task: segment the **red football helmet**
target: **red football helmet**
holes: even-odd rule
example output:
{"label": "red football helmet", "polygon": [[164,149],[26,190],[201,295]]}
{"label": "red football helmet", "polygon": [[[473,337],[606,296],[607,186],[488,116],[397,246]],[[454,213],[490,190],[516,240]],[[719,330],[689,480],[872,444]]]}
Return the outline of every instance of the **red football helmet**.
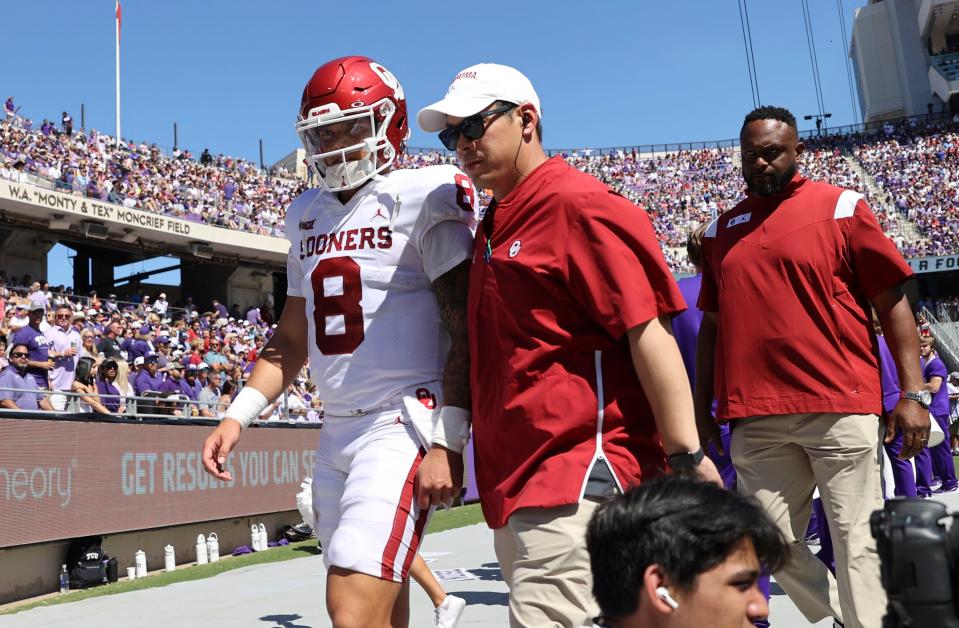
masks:
{"label": "red football helmet", "polygon": [[356,188],[380,172],[390,167],[410,133],[403,89],[392,73],[374,60],[361,56],[349,56],[330,61],[317,69],[304,89],[296,129],[307,152],[307,163],[314,168],[329,189],[335,191]]}

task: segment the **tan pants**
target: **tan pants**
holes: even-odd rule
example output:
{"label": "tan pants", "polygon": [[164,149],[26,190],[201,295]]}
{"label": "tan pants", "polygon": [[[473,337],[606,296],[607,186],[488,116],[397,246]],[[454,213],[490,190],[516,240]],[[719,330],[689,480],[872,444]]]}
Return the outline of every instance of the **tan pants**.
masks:
{"label": "tan pants", "polygon": [[510,588],[509,612],[511,628],[539,628],[556,626],[571,627],[591,624],[590,620],[599,614],[599,608],[592,595],[592,581],[589,557],[585,542],[585,531],[590,518],[599,504],[585,499],[579,504],[553,508],[529,508],[516,511],[510,517],[507,526],[494,531],[494,548],[505,581]]}
{"label": "tan pants", "polygon": [[[832,616],[843,621],[846,628],[879,628],[886,608],[886,597],[881,585],[879,559],[869,526],[870,513],[883,507],[880,477],[878,416],[874,415],[846,415],[825,413],[783,415],[743,419],[735,423],[732,436],[731,457],[737,472],[740,492],[756,497],[792,545],[792,561],[773,575],[810,623]],[[834,547],[836,577],[810,552],[803,538],[810,518],[812,494],[817,486],[820,492]]]}

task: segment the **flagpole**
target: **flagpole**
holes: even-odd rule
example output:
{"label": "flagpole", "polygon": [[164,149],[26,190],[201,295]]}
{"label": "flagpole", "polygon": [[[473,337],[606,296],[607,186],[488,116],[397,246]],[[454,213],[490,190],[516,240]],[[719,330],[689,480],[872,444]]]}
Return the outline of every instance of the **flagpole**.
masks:
{"label": "flagpole", "polygon": [[115,91],[116,127],[116,145],[119,146],[121,138],[121,120],[120,97],[120,9],[119,0],[116,0],[115,30],[115,60],[116,72],[115,81],[116,87]]}

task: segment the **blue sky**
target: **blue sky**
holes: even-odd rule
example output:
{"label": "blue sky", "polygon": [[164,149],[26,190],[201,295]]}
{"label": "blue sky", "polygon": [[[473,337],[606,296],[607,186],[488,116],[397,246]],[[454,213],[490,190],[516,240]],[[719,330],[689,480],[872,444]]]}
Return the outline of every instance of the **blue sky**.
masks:
{"label": "blue sky", "polygon": [[[546,147],[596,147],[724,139],[736,136],[743,115],[752,107],[738,8],[734,0],[624,0],[501,2],[350,2],[127,0],[123,3],[121,82],[123,136],[171,147],[174,121],[178,124],[180,145],[198,153],[204,148],[257,161],[260,138],[269,165],[299,145],[293,127],[302,87],[317,65],[346,54],[366,54],[386,65],[404,85],[411,113],[441,97],[456,71],[480,61],[513,65],[528,75],[541,96]],[[61,110],[69,110],[79,126],[81,102],[85,105],[87,126],[114,133],[114,5],[112,0],[33,0],[5,4],[0,97],[14,96],[24,116],[59,120]],[[800,0],[747,0],[762,103],[787,106],[798,116],[818,112]],[[854,12],[865,0],[809,1],[826,110],[833,114],[830,126],[857,122],[849,97],[838,12],[841,5],[850,29]],[[411,146],[439,147],[437,138],[414,129]],[[814,126],[800,119],[801,129]]]}

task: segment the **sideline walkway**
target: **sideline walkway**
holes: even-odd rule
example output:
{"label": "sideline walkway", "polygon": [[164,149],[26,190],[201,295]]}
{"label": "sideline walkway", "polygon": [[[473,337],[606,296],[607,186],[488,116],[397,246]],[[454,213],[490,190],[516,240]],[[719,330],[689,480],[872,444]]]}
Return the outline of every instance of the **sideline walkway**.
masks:
{"label": "sideline walkway", "polygon": [[[325,570],[320,555],[290,561],[266,564],[230,571],[211,578],[29,610],[15,615],[0,617],[0,628],[16,627],[75,628],[79,626],[123,626],[129,628],[153,628],[173,626],[188,628],[326,628],[331,626],[324,607]],[[465,568],[475,579],[444,582],[448,592],[464,598],[469,603],[459,625],[464,628],[491,628],[507,626],[507,592],[492,550],[492,533],[485,525],[480,524],[428,535],[421,553],[434,570]],[[777,585],[773,584],[770,620],[774,628],[802,628],[810,625]],[[415,583],[411,588],[411,628],[432,626],[432,606],[424,592]],[[959,493],[942,498],[951,510],[959,509]],[[830,628],[832,623],[825,619],[814,626]]]}

